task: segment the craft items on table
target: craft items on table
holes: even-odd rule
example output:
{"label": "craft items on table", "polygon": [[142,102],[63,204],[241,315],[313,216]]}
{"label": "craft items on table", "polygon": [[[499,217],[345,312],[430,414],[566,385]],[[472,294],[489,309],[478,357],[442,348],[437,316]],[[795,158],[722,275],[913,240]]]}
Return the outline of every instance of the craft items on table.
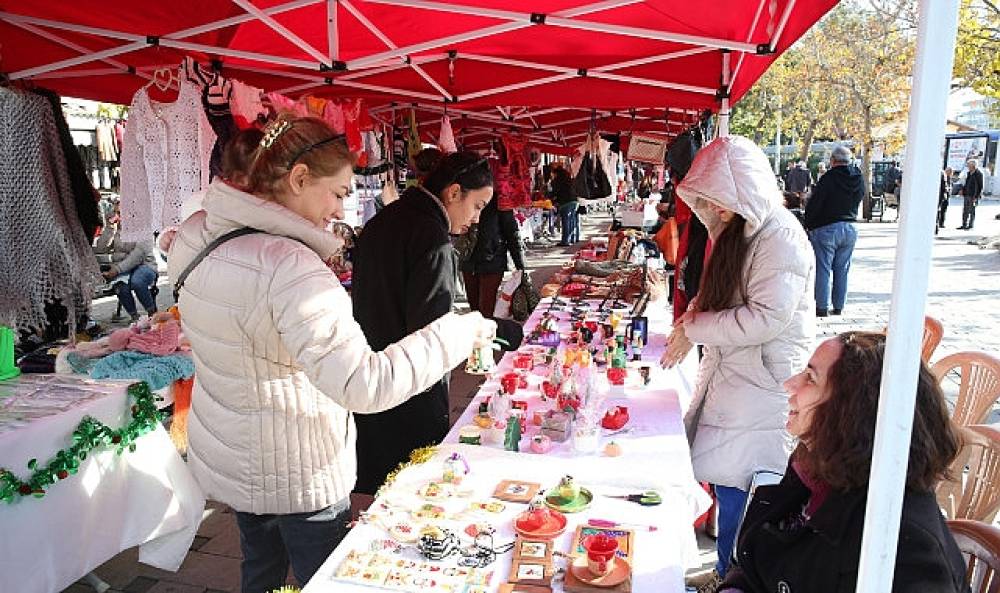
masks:
{"label": "craft items on table", "polygon": [[559,442],[564,442],[570,437],[571,433],[572,420],[570,414],[562,411],[557,411],[549,410],[543,419],[540,432],[554,441]]}
{"label": "craft items on table", "polygon": [[609,441],[605,446],[603,451],[606,456],[611,457],[619,457],[622,453],[622,448],[618,443],[614,441]]}
{"label": "craft items on table", "polygon": [[572,477],[567,475],[562,478],[557,486],[545,493],[544,501],[547,506],[563,513],[573,513],[582,511],[589,507],[593,499],[593,495],[588,489],[578,486]]}
{"label": "craft items on table", "polygon": [[336,579],[357,584],[384,588],[411,593],[487,593],[492,571],[462,566],[443,567],[438,563],[408,559],[400,556],[374,552],[351,550],[334,575]]}
{"label": "craft items on table", "polygon": [[519,449],[519,445],[522,433],[522,426],[521,421],[516,414],[512,413],[508,419],[505,431],[504,442],[504,446],[505,450],[517,452]]}
{"label": "craft items on table", "polygon": [[608,497],[627,501],[637,503],[643,506],[659,506],[662,502],[662,497],[658,492],[650,490],[640,493],[621,495],[605,495]]}
{"label": "craft items on table", "polygon": [[430,482],[420,487],[417,491],[417,495],[424,499],[432,502],[445,500],[455,495],[455,491],[450,483],[434,482]]}
{"label": "craft items on table", "polygon": [[552,447],[552,442],[551,438],[543,434],[539,434],[532,437],[530,447],[533,453],[543,454],[548,452]]}
{"label": "craft items on table", "polygon": [[515,543],[511,569],[508,579],[509,582],[547,585],[551,583],[554,571],[552,559],[553,553],[551,540],[530,540],[518,535]]}
{"label": "craft items on table", "polygon": [[469,465],[465,458],[457,452],[452,452],[445,461],[442,476],[442,481],[448,484],[458,485],[470,471]]}
{"label": "craft items on table", "polygon": [[467,425],[461,428],[459,435],[459,442],[463,444],[480,445],[482,441],[482,431],[480,426]]}
{"label": "craft items on table", "polygon": [[615,406],[608,409],[601,421],[601,426],[606,429],[613,430],[618,430],[624,427],[629,420],[629,412],[627,407],[623,406]]}
{"label": "craft items on table", "polygon": [[567,525],[567,519],[561,512],[547,508],[544,504],[533,501],[528,510],[517,516],[514,521],[514,528],[516,533],[530,539],[548,540],[557,537],[563,533]]}
{"label": "craft items on table", "polygon": [[476,347],[468,357],[465,370],[466,373],[474,375],[486,375],[493,372],[497,366],[493,356],[493,351],[500,348],[492,344]]}
{"label": "craft items on table", "polygon": [[493,494],[493,497],[504,501],[518,503],[529,503],[539,491],[541,487],[540,484],[515,480],[503,480],[497,486]]}
{"label": "craft items on table", "polygon": [[[574,558],[566,573],[564,584],[565,590],[574,593],[591,593],[599,591],[611,591],[617,593],[631,593],[631,570],[634,546],[634,534],[632,530],[613,527],[602,527],[590,525],[581,525],[577,527],[572,541],[570,553]],[[608,558],[603,569],[609,572],[598,574],[591,567],[600,571],[602,558]],[[613,548],[612,556],[608,557],[608,548]],[[609,544],[608,539],[614,540],[614,544]]]}

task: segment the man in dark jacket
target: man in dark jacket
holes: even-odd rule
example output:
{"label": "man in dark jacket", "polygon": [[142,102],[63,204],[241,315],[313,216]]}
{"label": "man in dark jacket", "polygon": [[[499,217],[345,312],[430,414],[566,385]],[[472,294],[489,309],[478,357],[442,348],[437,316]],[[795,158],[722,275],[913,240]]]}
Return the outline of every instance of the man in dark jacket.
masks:
{"label": "man in dark jacket", "polygon": [[810,173],[806,166],[805,161],[799,161],[796,165],[788,171],[785,181],[786,186],[785,191],[791,192],[800,195],[804,194],[808,188],[812,186],[812,178]]}
{"label": "man in dark jacket", "polygon": [[958,230],[972,230],[975,219],[976,209],[984,187],[984,179],[982,171],[978,168],[976,160],[970,159],[967,163],[968,171],[965,182],[962,189],[963,201],[963,209],[962,226],[958,227]]}
{"label": "man in dark jacket", "polygon": [[[830,170],[819,180],[806,205],[804,217],[806,229],[813,247],[816,260],[815,296],[817,316],[824,317],[831,313],[838,315],[842,312],[846,299],[848,273],[857,236],[853,223],[857,216],[859,205],[864,196],[864,179],[859,169],[851,164],[853,156],[850,150],[843,146],[836,146],[832,152]],[[831,274],[833,280],[831,297]],[[832,309],[828,308],[832,299]]]}

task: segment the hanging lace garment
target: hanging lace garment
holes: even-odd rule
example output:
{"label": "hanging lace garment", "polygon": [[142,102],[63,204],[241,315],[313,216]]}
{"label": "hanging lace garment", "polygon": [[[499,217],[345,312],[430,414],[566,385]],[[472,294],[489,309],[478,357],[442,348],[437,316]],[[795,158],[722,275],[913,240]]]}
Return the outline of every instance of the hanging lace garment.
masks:
{"label": "hanging lace garment", "polygon": [[70,335],[75,334],[75,321],[88,307],[99,276],[97,264],[79,221],[52,109],[45,98],[0,87],[0,119],[5,125],[0,127],[0,218],[0,324],[20,329],[40,328],[46,325],[45,304],[60,301],[69,311]]}
{"label": "hanging lace garment", "polygon": [[177,100],[172,103],[160,103],[150,99],[146,89],[140,89],[133,98],[126,127],[121,168],[121,236],[123,241],[142,241],[151,239],[154,232],[180,223],[181,206],[187,197],[208,185],[210,159],[215,137],[202,108],[201,93],[196,85],[182,81]]}
{"label": "hanging lace garment", "polygon": [[458,151],[450,119],[446,114],[442,118],[438,146],[443,153],[448,154],[456,152]]}
{"label": "hanging lace garment", "polygon": [[239,129],[245,129],[251,127],[262,114],[266,118],[267,110],[262,101],[262,90],[235,79],[230,79],[231,89],[230,107]]}

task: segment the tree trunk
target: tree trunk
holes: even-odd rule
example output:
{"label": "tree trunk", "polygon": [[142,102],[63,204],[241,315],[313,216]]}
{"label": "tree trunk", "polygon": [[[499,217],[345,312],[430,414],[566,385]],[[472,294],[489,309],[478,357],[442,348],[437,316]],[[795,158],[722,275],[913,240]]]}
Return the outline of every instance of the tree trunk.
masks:
{"label": "tree trunk", "polygon": [[814,119],[809,122],[809,123],[802,139],[802,147],[799,154],[799,160],[808,162],[808,157],[811,149],[811,145],[814,139],[816,127],[818,126],[818,120]]}
{"label": "tree trunk", "polygon": [[864,113],[864,123],[865,129],[863,139],[864,154],[863,159],[862,172],[864,183],[863,217],[866,221],[870,222],[872,218],[871,174],[872,158],[872,152],[874,145],[874,141],[872,137],[873,127],[871,113],[872,107],[866,106],[863,111]]}

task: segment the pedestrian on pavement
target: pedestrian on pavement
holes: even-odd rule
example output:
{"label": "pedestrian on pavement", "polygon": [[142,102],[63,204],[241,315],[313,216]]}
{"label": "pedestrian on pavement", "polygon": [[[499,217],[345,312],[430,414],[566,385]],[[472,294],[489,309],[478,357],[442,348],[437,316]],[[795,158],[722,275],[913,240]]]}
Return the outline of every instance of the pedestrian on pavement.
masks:
{"label": "pedestrian on pavement", "polygon": [[552,169],[552,176],[550,196],[557,208],[562,227],[562,236],[559,246],[570,246],[579,241],[579,223],[577,205],[578,207],[577,197],[573,190],[573,185],[568,171],[562,166],[554,167]]}
{"label": "pedestrian on pavement", "polygon": [[719,511],[716,571],[691,584],[711,592],[728,569],[735,536],[753,475],[757,470],[783,471],[794,444],[784,426],[788,397],[780,384],[805,365],[815,333],[814,304],[812,293],[814,263],[805,232],[792,213],[784,208],[765,154],[751,140],[738,136],[719,137],[700,151],[676,191],[708,229],[713,245],[699,292],[690,310],[677,320],[661,363],[669,368],[684,358],[694,343],[705,346],[697,386],[685,421],[696,479],[713,484]]}
{"label": "pedestrian on pavement", "polygon": [[944,227],[946,214],[951,194],[951,190],[953,170],[947,166],[942,173],[938,198],[938,209],[935,230],[936,235],[939,229]]}
{"label": "pedestrian on pavement", "polygon": [[[738,547],[738,566],[729,571],[720,593],[761,593],[784,592],[832,593],[855,590],[864,524],[886,340],[884,333],[848,332],[822,342],[803,371],[783,383],[790,396],[787,429],[800,440],[779,484],[757,488],[742,525]],[[947,472],[960,447],[940,386],[924,362],[920,364],[916,401],[891,590],[896,593],[967,593],[966,563],[936,502],[935,487]]]}
{"label": "pedestrian on pavement", "polygon": [[512,210],[498,210],[498,198],[494,196],[480,214],[479,221],[476,227],[476,239],[469,258],[460,265],[467,293],[470,307],[489,318],[493,317],[500,285],[504,275],[508,268],[508,253],[517,270],[526,270],[517,223]]}
{"label": "pedestrian on pavement", "polygon": [[889,167],[884,174],[883,191],[883,195],[892,195],[897,206],[899,205],[899,198],[902,179],[902,173],[898,166],[898,161],[891,161]]}
{"label": "pedestrian on pavement", "polygon": [[186,275],[178,300],[185,334],[190,340],[197,368],[188,425],[188,465],[207,497],[228,505],[235,511],[242,553],[241,590],[245,593],[266,593],[284,586],[290,564],[298,584],[305,585],[349,530],[349,495],[355,480],[354,431],[351,412],[375,412],[396,406],[434,383],[491,338],[496,324],[475,313],[461,316],[447,313],[374,352],[350,312],[350,297],[325,263],[341,249],[342,241],[326,227],[343,216],[343,202],[351,190],[353,157],[342,138],[320,119],[281,117],[268,126],[254,154],[246,192],[218,180],[210,185],[201,210],[184,221],[170,252],[169,271],[175,281]]}
{"label": "pedestrian on pavement", "polygon": [[977,206],[983,190],[984,184],[984,179],[982,171],[978,168],[976,159],[968,159],[967,164],[968,172],[962,189],[963,203],[962,225],[957,230],[971,230],[974,225]]}
{"label": "pedestrian on pavement", "polygon": [[[857,216],[859,205],[865,194],[863,177],[860,170],[851,164],[853,156],[850,150],[839,144],[832,152],[829,170],[817,184],[805,207],[805,224],[816,259],[815,290],[816,316],[841,315],[846,302],[848,274],[857,237],[857,232],[853,224]],[[832,298],[831,293],[831,275],[832,279]]]}
{"label": "pedestrian on pavement", "polygon": [[799,161],[794,167],[790,169],[786,177],[786,185],[785,190],[797,194],[801,197],[812,185],[812,179],[811,174],[807,168],[805,161]]}

